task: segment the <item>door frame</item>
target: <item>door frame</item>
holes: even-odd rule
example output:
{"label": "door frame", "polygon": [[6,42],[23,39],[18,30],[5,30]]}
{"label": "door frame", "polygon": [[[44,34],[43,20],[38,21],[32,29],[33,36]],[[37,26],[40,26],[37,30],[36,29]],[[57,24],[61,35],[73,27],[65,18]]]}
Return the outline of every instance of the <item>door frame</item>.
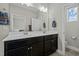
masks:
{"label": "door frame", "polygon": [[63,6],[62,13],[62,29],[61,33],[62,37],[62,54],[65,55],[65,20],[64,22],[65,17],[64,19],[65,13],[65,8]]}
{"label": "door frame", "polygon": [[[70,4],[66,6],[64,6],[65,14],[64,16],[67,16],[63,19],[66,21],[63,22],[66,22],[64,26],[65,27],[67,28],[67,24],[69,23],[68,20],[67,10],[70,8],[77,7],[79,6],[76,4]],[[70,47],[72,46],[66,45],[68,46],[66,46],[65,44],[65,50],[67,48],[71,49],[69,48],[74,49]],[[78,7],[78,9],[79,9],[79,8]],[[79,14],[78,13],[78,15],[79,15]],[[78,17],[78,16],[77,15],[77,17]],[[65,29],[64,28],[64,30],[65,30]],[[67,29],[66,28],[66,30],[67,30]],[[69,42],[68,41],[68,43],[69,43]]]}

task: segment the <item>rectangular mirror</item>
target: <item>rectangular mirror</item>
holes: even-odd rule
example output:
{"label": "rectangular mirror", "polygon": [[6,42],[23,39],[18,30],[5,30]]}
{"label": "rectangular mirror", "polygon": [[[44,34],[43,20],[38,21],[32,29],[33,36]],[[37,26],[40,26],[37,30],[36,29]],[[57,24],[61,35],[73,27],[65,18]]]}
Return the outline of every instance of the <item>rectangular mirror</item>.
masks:
{"label": "rectangular mirror", "polygon": [[[45,31],[48,31],[48,11],[44,12],[44,10],[43,11],[39,9],[40,8],[44,7],[47,10],[47,4],[38,3],[38,4],[33,3],[33,6],[28,6],[24,4],[18,3],[17,4],[10,4],[10,13],[11,15],[10,15],[10,19],[11,21],[10,21],[11,23],[10,24],[11,24],[11,27],[10,28],[11,28],[11,31],[20,31],[20,30],[23,30],[27,32],[29,31],[29,29],[31,27],[32,31],[44,31],[43,23],[45,23],[45,26],[46,26]],[[40,7],[40,6],[42,6]],[[29,26],[31,26],[29,27]],[[39,7],[39,8],[38,8]]]}

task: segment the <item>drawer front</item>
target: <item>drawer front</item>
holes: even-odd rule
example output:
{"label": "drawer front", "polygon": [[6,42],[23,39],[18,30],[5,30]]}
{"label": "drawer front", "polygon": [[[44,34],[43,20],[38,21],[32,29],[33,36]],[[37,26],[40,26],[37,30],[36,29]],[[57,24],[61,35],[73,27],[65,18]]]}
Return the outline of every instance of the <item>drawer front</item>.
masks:
{"label": "drawer front", "polygon": [[51,34],[53,35],[49,35],[45,36],[45,40],[52,40],[58,38],[58,34]]}
{"label": "drawer front", "polygon": [[22,47],[14,49],[7,51],[6,50],[5,56],[27,56],[28,52],[26,45],[25,47]]}
{"label": "drawer front", "polygon": [[31,40],[32,44],[36,43],[41,42],[43,41],[43,37],[42,36],[40,37],[35,37],[31,38]]}
{"label": "drawer front", "polygon": [[22,39],[18,40],[8,41],[4,42],[5,48],[7,50],[9,50],[19,48],[25,46],[29,45],[28,44],[28,40],[24,39],[20,40]]}

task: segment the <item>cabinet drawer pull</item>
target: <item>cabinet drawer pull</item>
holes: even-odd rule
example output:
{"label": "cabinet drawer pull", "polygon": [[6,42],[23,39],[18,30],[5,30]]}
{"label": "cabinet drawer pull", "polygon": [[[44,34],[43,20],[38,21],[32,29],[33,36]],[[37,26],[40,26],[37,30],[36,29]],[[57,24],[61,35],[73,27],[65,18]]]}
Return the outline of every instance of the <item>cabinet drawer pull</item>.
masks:
{"label": "cabinet drawer pull", "polygon": [[29,48],[32,49],[32,47]]}
{"label": "cabinet drawer pull", "polygon": [[28,50],[30,49],[29,47]]}

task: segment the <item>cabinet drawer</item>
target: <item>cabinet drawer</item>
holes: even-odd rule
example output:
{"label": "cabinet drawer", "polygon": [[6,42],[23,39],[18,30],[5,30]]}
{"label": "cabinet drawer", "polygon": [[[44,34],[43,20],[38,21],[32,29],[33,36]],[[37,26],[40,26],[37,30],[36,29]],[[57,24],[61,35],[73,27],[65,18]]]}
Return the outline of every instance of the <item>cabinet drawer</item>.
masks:
{"label": "cabinet drawer", "polygon": [[27,56],[28,53],[26,45],[25,47],[22,47],[14,49],[7,51],[6,50],[5,56]]}
{"label": "cabinet drawer", "polygon": [[49,35],[45,36],[45,40],[52,40],[57,38],[59,36],[56,34],[51,34],[53,35]]}
{"label": "cabinet drawer", "polygon": [[37,37],[29,38],[32,40],[29,40],[33,43],[31,44],[41,42],[43,41],[43,37],[41,36],[42,37]]}
{"label": "cabinet drawer", "polygon": [[28,40],[24,39],[20,40],[22,39],[18,40],[8,41],[4,42],[5,49],[8,50],[19,48],[25,46],[29,45],[28,44]]}

